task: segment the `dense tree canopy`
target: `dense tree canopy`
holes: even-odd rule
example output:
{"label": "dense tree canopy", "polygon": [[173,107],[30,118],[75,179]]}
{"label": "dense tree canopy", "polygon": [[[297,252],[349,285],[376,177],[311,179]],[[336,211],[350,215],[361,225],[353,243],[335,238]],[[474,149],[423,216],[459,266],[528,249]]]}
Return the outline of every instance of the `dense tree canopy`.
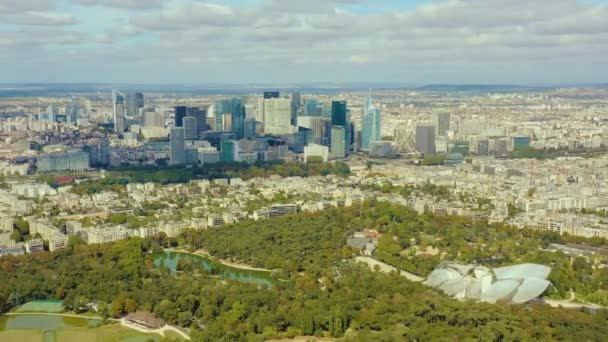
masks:
{"label": "dense tree canopy", "polygon": [[[70,310],[92,301],[98,301],[104,315],[117,316],[137,310],[150,310],[169,323],[190,327],[194,341],[261,341],[268,338],[307,335],[343,337],[351,341],[453,340],[509,341],[514,340],[569,340],[602,341],[608,334],[607,314],[601,310],[595,314],[551,308],[541,305],[496,305],[457,301],[421,284],[410,282],[398,275],[373,272],[365,266],[350,262],[351,250],[343,248],[346,240],[355,230],[376,229],[384,234],[379,243],[378,257],[391,264],[425,274],[440,261],[440,256],[417,255],[415,251],[427,246],[438,247],[445,259],[494,264],[528,261],[542,262],[553,266],[552,279],[555,283],[563,281],[583,292],[583,286],[605,290],[607,276],[586,259],[570,260],[561,253],[551,253],[539,249],[551,242],[569,241],[570,237],[519,230],[458,217],[420,216],[406,208],[379,203],[369,203],[360,207],[335,209],[315,214],[299,214],[258,222],[247,221],[203,232],[190,230],[177,239],[157,238],[131,239],[111,244],[85,245],[72,238],[66,250],[15,257],[0,258],[0,300],[4,310],[31,299],[60,298]],[[165,268],[154,267],[153,260],[160,247],[177,244],[194,249],[203,247],[220,258],[230,258],[260,266],[280,269],[276,276],[288,279],[268,288],[217,278],[192,265],[172,276]],[[601,244],[606,241],[587,241]]]}

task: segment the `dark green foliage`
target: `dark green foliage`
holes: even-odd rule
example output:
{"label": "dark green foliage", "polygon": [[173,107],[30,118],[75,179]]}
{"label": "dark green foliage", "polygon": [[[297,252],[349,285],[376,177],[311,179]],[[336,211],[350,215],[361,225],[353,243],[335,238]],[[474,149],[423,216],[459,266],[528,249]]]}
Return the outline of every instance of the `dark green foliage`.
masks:
{"label": "dark green foliage", "polygon": [[597,273],[585,260],[577,259],[570,265],[560,253],[538,251],[539,246],[570,238],[514,229],[506,226],[475,223],[467,218],[419,216],[406,208],[371,202],[361,208],[335,209],[312,215],[296,215],[260,222],[244,222],[204,233],[189,231],[188,243],[193,247],[204,247],[221,255],[269,267],[282,268],[278,275],[290,281],[279,281],[269,289],[207,276],[186,264],[180,265],[184,271],[173,277],[163,268],[156,268],[152,262],[154,255],[148,253],[167,243],[167,239],[131,239],[112,244],[86,246],[73,239],[65,250],[24,256],[0,258],[0,301],[5,309],[31,299],[60,298],[70,310],[97,299],[104,315],[117,316],[137,310],[150,310],[169,323],[191,327],[193,341],[254,341],[293,336],[298,334],[343,337],[348,341],[466,341],[544,341],[557,340],[603,341],[608,334],[607,313],[601,311],[594,315],[543,306],[496,305],[455,301],[423,285],[410,282],[395,274],[383,274],[344,260],[342,245],[353,231],[368,228],[379,229],[395,243],[382,240],[387,246],[381,248],[389,262],[428,269],[440,260],[415,261],[395,251],[412,247],[409,239],[414,238],[416,243],[433,244],[447,251],[449,259],[457,250],[461,252],[460,260],[480,259],[499,253],[504,258],[541,261],[554,267],[555,276],[571,282],[568,286],[577,286],[583,282],[607,290],[607,272]]}

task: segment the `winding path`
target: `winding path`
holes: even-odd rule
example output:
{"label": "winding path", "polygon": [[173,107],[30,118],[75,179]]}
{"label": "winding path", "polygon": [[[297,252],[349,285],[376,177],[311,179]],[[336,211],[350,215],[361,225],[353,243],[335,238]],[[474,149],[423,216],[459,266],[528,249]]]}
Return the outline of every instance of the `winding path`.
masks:
{"label": "winding path", "polygon": [[[375,266],[378,266],[382,272],[387,273],[393,272],[393,271],[397,272],[398,271],[395,267],[382,262],[370,257],[364,256],[358,256],[354,258],[356,262],[361,262],[367,264],[370,268],[370,269],[374,270]],[[424,278],[408,272],[401,270],[400,275],[411,281],[416,282],[420,282],[424,281]]]}
{"label": "winding path", "polygon": [[157,329],[152,329],[144,328],[138,325],[132,324],[127,322],[125,318],[119,319],[112,319],[118,322],[125,327],[144,333],[153,333],[158,334],[164,337],[166,332],[172,331],[178,334],[183,338],[187,340],[191,340],[190,336],[181,330],[175,327],[170,325],[166,325],[161,328]]}

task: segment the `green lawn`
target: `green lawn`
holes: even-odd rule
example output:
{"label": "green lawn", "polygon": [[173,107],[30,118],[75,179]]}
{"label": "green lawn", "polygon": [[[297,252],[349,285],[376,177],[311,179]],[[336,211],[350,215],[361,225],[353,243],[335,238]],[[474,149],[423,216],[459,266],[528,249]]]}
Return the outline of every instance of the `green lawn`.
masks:
{"label": "green lawn", "polygon": [[31,342],[43,341],[43,332],[35,330],[11,330],[7,331],[0,331],[0,341],[17,341],[28,342],[33,341]]}
{"label": "green lawn", "polygon": [[96,328],[85,328],[73,327],[65,328],[54,331],[49,331],[45,333],[40,330],[14,330],[0,331],[0,341],[41,342],[114,342],[159,342],[161,337],[159,334],[145,334],[122,326],[117,324],[112,324]]}
{"label": "green lawn", "polygon": [[160,339],[160,335],[154,334],[143,334],[137,331],[123,327],[116,324],[115,324],[93,329],[79,328],[73,328],[58,330],[56,333],[56,338],[57,342],[76,342],[85,341],[108,342],[142,342],[153,341],[158,342]]}

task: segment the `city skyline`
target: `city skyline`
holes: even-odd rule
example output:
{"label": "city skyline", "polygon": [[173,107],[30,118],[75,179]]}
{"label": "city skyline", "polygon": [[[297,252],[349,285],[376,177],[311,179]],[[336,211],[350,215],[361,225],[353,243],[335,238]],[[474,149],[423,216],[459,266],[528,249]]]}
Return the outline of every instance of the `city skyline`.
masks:
{"label": "city skyline", "polygon": [[585,84],[606,83],[608,63],[605,59],[608,37],[608,7],[606,1],[557,0],[548,5],[544,1],[462,0],[418,1],[372,1],[344,0],[322,1],[230,1],[219,3],[200,1],[77,0],[37,1],[28,0],[13,4],[0,0],[0,45],[5,52],[0,58],[3,83],[32,82],[172,83],[197,84],[211,82],[242,84],[262,80],[269,83],[302,82],[386,82],[416,84]]}

